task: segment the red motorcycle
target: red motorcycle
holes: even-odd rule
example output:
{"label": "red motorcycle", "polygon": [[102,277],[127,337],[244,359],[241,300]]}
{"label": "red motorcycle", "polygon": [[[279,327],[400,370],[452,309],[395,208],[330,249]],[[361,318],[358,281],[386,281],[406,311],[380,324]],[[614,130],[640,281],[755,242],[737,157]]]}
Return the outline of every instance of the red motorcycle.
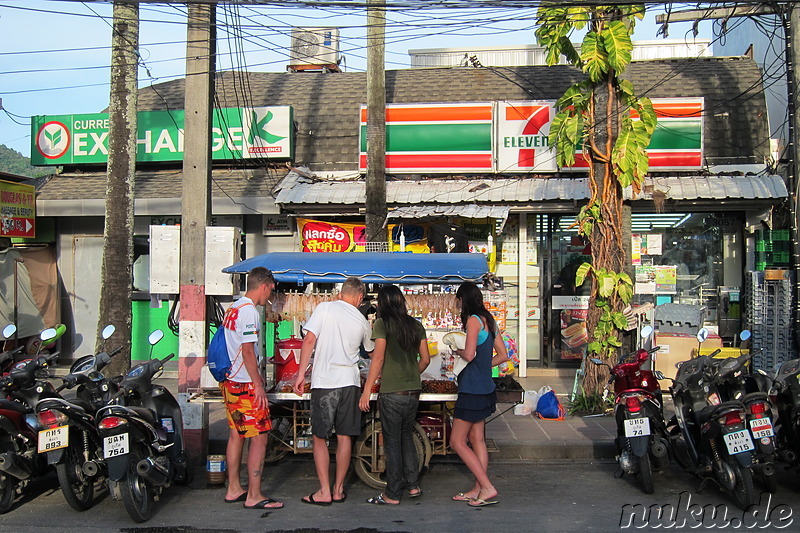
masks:
{"label": "red motorcycle", "polygon": [[[611,376],[608,384],[613,382],[615,399],[614,415],[617,423],[617,433],[618,461],[622,472],[626,474],[637,474],[642,484],[644,492],[649,494],[654,492],[652,469],[661,470],[669,463],[668,446],[663,411],[662,394],[658,380],[652,371],[643,368],[659,347],[655,347],[649,350],[641,349],[632,354],[624,354],[615,366],[610,368]],[[652,327],[646,326],[642,331],[642,337],[646,339],[652,332]],[[590,359],[594,364],[609,366],[598,359]],[[626,362],[631,356],[635,357],[633,362]]]}

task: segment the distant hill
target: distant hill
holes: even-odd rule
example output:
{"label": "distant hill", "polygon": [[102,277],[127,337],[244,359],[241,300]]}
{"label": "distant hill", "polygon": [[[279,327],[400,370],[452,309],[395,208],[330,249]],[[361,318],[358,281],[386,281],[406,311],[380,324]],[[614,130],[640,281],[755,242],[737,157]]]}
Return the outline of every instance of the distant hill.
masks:
{"label": "distant hill", "polygon": [[4,145],[0,144],[0,171],[33,178],[48,174],[52,172],[51,170],[39,168],[31,166],[29,158],[25,157],[20,153]]}

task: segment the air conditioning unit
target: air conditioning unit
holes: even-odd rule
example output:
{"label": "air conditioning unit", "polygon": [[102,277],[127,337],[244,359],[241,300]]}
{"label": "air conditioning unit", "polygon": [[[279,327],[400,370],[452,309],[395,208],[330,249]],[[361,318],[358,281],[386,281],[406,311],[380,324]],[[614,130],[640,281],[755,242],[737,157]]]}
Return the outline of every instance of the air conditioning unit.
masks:
{"label": "air conditioning unit", "polygon": [[291,35],[290,66],[318,66],[339,64],[339,28],[293,28]]}

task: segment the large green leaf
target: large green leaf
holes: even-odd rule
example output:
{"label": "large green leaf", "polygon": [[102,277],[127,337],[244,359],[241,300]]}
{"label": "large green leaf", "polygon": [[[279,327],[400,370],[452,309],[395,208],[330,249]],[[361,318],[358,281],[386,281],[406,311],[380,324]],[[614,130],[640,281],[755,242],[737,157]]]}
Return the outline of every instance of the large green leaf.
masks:
{"label": "large green leaf", "polygon": [[587,276],[590,272],[592,267],[590,263],[582,263],[579,267],[576,272],[576,280],[575,278],[576,287],[580,287],[584,283]]}
{"label": "large green leaf", "polygon": [[602,41],[607,54],[607,63],[618,73],[623,73],[631,61],[631,54],[633,47],[628,28],[623,21],[616,20],[608,22],[601,32]]}
{"label": "large green leaf", "polygon": [[608,72],[609,66],[608,55],[603,45],[596,32],[589,32],[584,38],[581,48],[581,58],[583,62],[583,69],[588,75],[590,81],[597,82]]}

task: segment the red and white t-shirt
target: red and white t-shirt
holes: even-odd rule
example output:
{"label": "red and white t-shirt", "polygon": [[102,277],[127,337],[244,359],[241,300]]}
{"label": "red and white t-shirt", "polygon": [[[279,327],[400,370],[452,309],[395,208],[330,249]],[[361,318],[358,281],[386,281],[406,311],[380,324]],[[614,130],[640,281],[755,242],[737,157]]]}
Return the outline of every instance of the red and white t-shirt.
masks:
{"label": "red and white t-shirt", "polygon": [[252,342],[257,360],[260,366],[262,356],[259,343],[260,321],[260,316],[258,311],[250,298],[242,297],[232,305],[226,313],[223,323],[225,330],[225,338],[229,357],[231,361],[231,371],[228,380],[240,383],[253,382],[244,364],[241,349],[242,344]]}

